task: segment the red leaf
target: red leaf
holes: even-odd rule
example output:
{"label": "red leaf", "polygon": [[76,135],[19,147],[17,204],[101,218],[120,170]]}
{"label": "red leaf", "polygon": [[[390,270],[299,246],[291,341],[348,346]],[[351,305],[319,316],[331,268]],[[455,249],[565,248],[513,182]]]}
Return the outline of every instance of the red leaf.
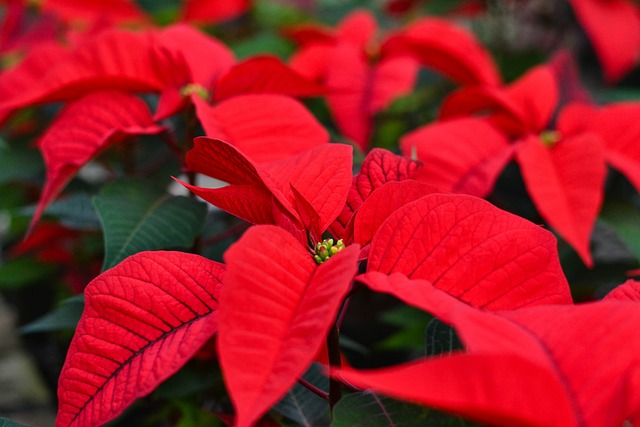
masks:
{"label": "red leaf", "polygon": [[632,68],[637,64],[640,47],[640,19],[637,7],[633,2],[626,0],[570,0],[569,2],[573,8],[577,18],[581,23],[591,42],[600,61],[606,79],[609,83],[613,83],[620,79]]}
{"label": "red leaf", "polygon": [[151,134],[162,132],[164,128],[154,124],[146,104],[138,98],[119,92],[106,91],[92,93],[68,105],[40,139],[39,144],[47,170],[46,180],[38,206],[31,222],[31,227],[36,223],[46,207],[62,190],[80,168],[111,145],[121,141],[130,135]]}
{"label": "red leaf", "polygon": [[[177,24],[164,29],[158,36],[160,44],[174,56],[185,63],[186,71],[185,78],[163,89],[154,117],[156,121],[163,120],[188,106],[193,98],[203,95],[196,92],[201,89],[209,99],[209,93],[219,78],[227,72],[234,64],[235,58],[232,52],[221,42],[185,24]],[[182,91],[190,89],[191,84],[195,89],[193,93]]]}
{"label": "red leaf", "polygon": [[492,310],[510,309],[534,304],[571,303],[569,289],[558,260],[556,241],[550,233],[519,217],[496,208],[484,200],[469,196],[432,193],[393,212],[379,228],[371,243],[367,272],[401,273],[412,279],[423,279],[431,281],[436,288],[441,289],[471,305]]}
{"label": "red leaf", "polygon": [[297,24],[284,28],[283,34],[297,44],[306,47],[310,45],[321,44],[333,44],[336,40],[337,35],[336,30],[332,27],[321,25],[311,22],[309,23]]}
{"label": "red leaf", "polygon": [[[550,372],[533,363],[511,355],[491,354],[457,354],[448,357],[428,359],[390,368],[373,371],[344,370],[336,375],[361,388],[370,388],[388,395],[457,414],[466,418],[496,426],[567,426],[576,425],[571,413],[571,408],[562,386]],[[524,381],[517,381],[504,375],[507,368],[510,376],[524,377]]]}
{"label": "red leaf", "polygon": [[540,132],[547,127],[558,102],[558,90],[555,76],[552,70],[546,66],[539,66],[530,70],[511,85],[501,88],[483,86],[463,88],[448,97],[443,104],[440,114],[441,118],[471,114],[477,112],[486,113],[487,110],[496,114],[490,118],[499,128],[508,133],[518,135],[528,132]]}
{"label": "red leaf", "polygon": [[466,116],[476,114],[480,116],[490,113],[487,119],[490,123],[495,124],[497,128],[510,135],[519,136],[528,131],[526,123],[528,119],[521,106],[517,104],[509,97],[504,88],[485,86],[467,86],[455,91],[443,101],[439,114],[440,120]]}
{"label": "red leaf", "polygon": [[628,279],[624,284],[618,286],[608,293],[603,299],[606,300],[633,301],[636,302],[640,301],[640,282],[632,279]]}
{"label": "red leaf", "polygon": [[0,74],[0,93],[2,96],[0,103],[4,108],[12,108],[12,105],[8,101],[15,97],[19,97],[33,89],[47,72],[51,70],[51,65],[66,61],[70,54],[66,48],[57,43],[42,43],[30,49],[23,61],[16,66],[8,70],[4,71]]}
{"label": "red leaf", "polygon": [[331,226],[331,231],[334,236],[339,237],[345,237],[346,228],[353,215],[374,190],[380,187],[387,182],[398,181],[414,178],[418,171],[421,165],[420,163],[398,155],[383,149],[375,148],[368,153],[361,166],[360,172],[354,177],[348,195],[346,203],[338,216]]}
{"label": "red leaf", "polygon": [[105,272],[92,281],[85,290],[85,309],[73,339],[60,377],[58,390],[59,406],[56,426],[94,426],[103,425],[117,416],[138,398],[146,395],[186,363],[217,330],[217,298],[224,269],[223,265],[195,255],[176,252],[142,252],[125,260],[117,266]]}
{"label": "red leaf", "polygon": [[165,28],[159,35],[161,45],[171,51],[177,56],[182,55],[189,69],[191,80],[187,83],[197,83],[209,89],[214,83],[218,79],[232,67],[235,62],[234,54],[225,44],[190,26],[183,24],[178,24]]}
{"label": "red leaf", "polygon": [[528,130],[535,132],[544,130],[548,125],[557,106],[559,95],[555,74],[551,68],[545,65],[532,68],[515,82],[507,87],[506,92],[507,96],[520,108],[523,113],[523,123]]}
{"label": "red leaf", "polygon": [[603,200],[604,184],[606,173],[604,151],[600,141],[594,134],[580,134],[563,139],[550,148],[546,147],[538,137],[531,136],[521,142],[516,153],[516,157],[521,169],[526,188],[541,215],[576,251],[588,267],[592,265],[589,243],[590,236]]}
{"label": "red leaf", "polygon": [[366,104],[367,93],[370,94],[373,77],[373,71],[367,63],[361,51],[354,45],[347,43],[340,43],[332,49],[329,56],[326,60],[329,65],[326,70],[325,83],[329,91],[326,99],[335,122],[342,134],[357,144],[362,150],[366,150],[372,129],[372,120],[370,105]]}
{"label": "red leaf", "polygon": [[472,118],[464,118],[442,122],[438,122],[418,129],[405,135],[400,142],[402,152],[407,156],[414,156],[426,165],[419,172],[420,179],[445,191],[484,197],[490,194],[499,175],[513,155],[513,148],[505,136],[484,120]]}
{"label": "red leaf", "polygon": [[250,8],[251,0],[186,0],[183,18],[185,21],[209,24],[227,20],[234,18],[244,13]]}
{"label": "red leaf", "polygon": [[496,67],[489,53],[475,38],[473,34],[445,19],[429,18],[424,18],[416,21],[406,29],[389,38],[382,49],[383,55],[392,54],[399,52],[412,54],[421,64],[434,69],[455,81],[462,84],[484,84],[492,86],[499,85],[501,80]]}
{"label": "red leaf", "polygon": [[593,102],[591,96],[585,87],[582,85],[579,72],[578,65],[571,52],[567,50],[558,50],[549,62],[549,69],[553,72],[559,90],[560,104],[565,105],[570,102],[579,102],[589,104]]}
{"label": "red leaf", "polygon": [[214,100],[221,100],[238,94],[261,93],[272,93],[293,96],[313,96],[325,93],[325,88],[286,65],[277,57],[267,56],[257,56],[239,63],[234,67],[217,82],[214,92]]}
{"label": "red leaf", "polygon": [[[160,91],[169,86],[178,86],[188,80],[189,72],[185,64],[172,53],[158,45],[155,36],[151,33],[138,33],[120,30],[108,30],[84,43],[59,62],[45,73],[38,75],[31,68],[29,74],[34,79],[29,79],[20,86],[1,85],[0,94],[0,109],[9,108],[18,108],[35,103],[41,103],[65,100],[81,96],[86,92],[114,88],[130,91]],[[45,65],[38,59],[38,67]]]}
{"label": "red leaf", "polygon": [[604,144],[606,160],[613,167],[622,173],[640,192],[640,145],[637,143],[640,137],[640,127],[637,119],[640,112],[640,104],[633,102],[612,104],[599,109],[590,106],[573,104],[563,109],[560,119],[560,123],[563,128],[567,128],[566,133],[584,131],[593,132],[599,136]]}
{"label": "red leaf", "polygon": [[362,246],[364,246],[369,243],[380,226],[395,210],[426,195],[442,191],[431,185],[411,180],[405,180],[397,182],[387,182],[379,188],[373,191],[356,212],[350,223],[352,240]]}
{"label": "red leaf", "polygon": [[360,9],[352,12],[343,19],[338,26],[336,33],[336,38],[352,44],[360,49],[364,50],[368,44],[373,40],[377,30],[377,23],[372,13],[365,9]]}
{"label": "red leaf", "polygon": [[69,22],[78,21],[85,21],[92,22],[106,19],[113,23],[136,22],[145,22],[147,18],[143,10],[138,7],[134,1],[127,0],[44,0],[39,5],[43,11],[50,12],[62,19]]}
{"label": "red leaf", "polygon": [[304,47],[293,54],[289,61],[291,68],[303,76],[314,81],[322,81],[327,73],[329,66],[327,59],[333,55],[333,45],[329,44],[322,44],[318,43]]}
{"label": "red leaf", "polygon": [[[545,426],[549,425],[586,426],[620,425],[626,420],[637,421],[640,404],[640,341],[637,337],[637,325],[640,320],[640,314],[633,303],[602,302],[576,306],[545,306],[529,307],[509,312],[493,313],[474,309],[434,289],[424,282],[417,291],[415,284],[407,283],[381,290],[395,295],[410,303],[416,299],[420,300],[420,306],[454,327],[466,346],[468,354],[445,356],[415,364],[400,366],[371,373],[345,373],[346,379],[388,394],[454,412],[476,420],[504,426],[519,425]],[[438,381],[439,388],[429,387],[430,381]],[[612,347],[626,350],[611,352]],[[401,381],[410,377],[412,381]]]}
{"label": "red leaf", "polygon": [[351,147],[340,144],[324,144],[293,156],[287,157],[277,161],[259,164],[251,160],[236,148],[223,141],[205,138],[196,138],[194,147],[186,156],[187,165],[192,170],[228,182],[229,186],[217,189],[209,189],[185,185],[197,195],[232,214],[256,224],[262,223],[277,224],[279,216],[286,212],[300,222],[300,217],[296,209],[296,198],[291,188],[292,184],[299,191],[301,196],[315,209],[319,216],[319,230],[323,232],[339,213],[345,202],[351,178]]}
{"label": "red leaf", "polygon": [[224,258],[229,268],[221,295],[219,347],[220,362],[229,392],[236,408],[238,426],[252,425],[259,417],[282,397],[309,366],[325,340],[327,333],[357,269],[358,246],[350,246],[318,267],[305,247],[284,230],[273,226],[258,226],[248,230],[241,239],[226,252]]}
{"label": "red leaf", "polygon": [[398,97],[409,94],[413,89],[416,82],[419,69],[419,65],[413,58],[406,56],[386,58],[380,60],[374,68],[373,85],[371,89],[371,97],[369,100],[371,113],[375,114],[386,108]]}
{"label": "red leaf", "polygon": [[256,162],[266,162],[297,154],[312,148],[329,142],[329,136],[326,130],[302,104],[296,100],[281,95],[260,94],[256,95],[240,95],[226,100],[213,107],[200,99],[195,98],[196,113],[208,137],[224,140],[233,145]]}
{"label": "red leaf", "polygon": [[361,50],[352,44],[341,43],[334,48],[328,61],[330,65],[327,70],[326,83],[328,90],[327,101],[337,125],[345,136],[353,140],[361,149],[366,150],[372,130],[374,114],[389,106],[395,98],[408,93],[412,90],[416,80],[418,71],[418,65],[416,61],[408,57],[383,58],[375,66],[369,66]]}

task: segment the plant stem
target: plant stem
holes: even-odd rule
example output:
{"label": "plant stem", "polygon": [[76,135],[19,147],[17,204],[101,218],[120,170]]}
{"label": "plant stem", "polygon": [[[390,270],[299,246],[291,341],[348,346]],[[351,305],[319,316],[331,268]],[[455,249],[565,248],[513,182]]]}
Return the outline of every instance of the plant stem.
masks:
{"label": "plant stem", "polygon": [[298,379],[299,383],[313,393],[325,400],[329,400],[329,394],[323,390],[317,387],[303,378],[302,377]]}
{"label": "plant stem", "polygon": [[[339,345],[339,331],[337,326],[333,325],[331,328],[327,337],[327,343],[329,360],[331,368],[336,367],[341,368],[341,357]],[[329,404],[332,411],[336,403],[341,399],[342,389],[342,383],[338,380],[330,377],[329,390]]]}

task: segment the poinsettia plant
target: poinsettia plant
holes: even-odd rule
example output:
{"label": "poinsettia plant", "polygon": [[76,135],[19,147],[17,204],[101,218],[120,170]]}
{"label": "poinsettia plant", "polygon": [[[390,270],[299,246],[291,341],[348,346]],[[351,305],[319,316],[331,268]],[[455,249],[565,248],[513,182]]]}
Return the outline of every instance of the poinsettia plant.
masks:
{"label": "poinsettia plant", "polygon": [[[637,7],[632,1],[568,1],[541,11],[538,2],[388,2],[358,9],[351,2],[253,1],[117,2],[54,0],[32,2],[7,0],[0,30],[0,126],[0,249],[0,293],[18,308],[20,327],[41,363],[54,346],[58,361],[51,374],[56,426],[146,425],[207,426],[298,425],[371,426],[411,425],[584,426],[640,425],[640,353],[637,276],[640,257],[640,143],[638,82],[633,70],[637,53]],[[517,33],[524,47],[495,35],[548,12],[564,24],[552,46],[528,32]],[[40,305],[23,312],[24,302],[38,299]]]}

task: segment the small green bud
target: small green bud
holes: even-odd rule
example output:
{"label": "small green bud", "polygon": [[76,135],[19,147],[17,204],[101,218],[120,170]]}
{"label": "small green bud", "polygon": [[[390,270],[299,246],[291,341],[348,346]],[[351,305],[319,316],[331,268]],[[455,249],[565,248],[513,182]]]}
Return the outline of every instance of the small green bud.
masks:
{"label": "small green bud", "polygon": [[539,136],[544,145],[548,147],[552,147],[562,139],[562,136],[560,132],[552,130],[547,130],[542,132]]}
{"label": "small green bud", "polygon": [[209,91],[203,86],[199,84],[195,83],[191,83],[184,86],[180,89],[180,93],[182,97],[186,97],[193,94],[197,95],[205,101],[209,99],[210,95]]}
{"label": "small green bud", "polygon": [[342,239],[338,240],[334,245],[334,240],[330,238],[316,244],[314,253],[313,257],[316,263],[320,264],[324,262],[332,256],[341,251],[345,248],[345,246]]}

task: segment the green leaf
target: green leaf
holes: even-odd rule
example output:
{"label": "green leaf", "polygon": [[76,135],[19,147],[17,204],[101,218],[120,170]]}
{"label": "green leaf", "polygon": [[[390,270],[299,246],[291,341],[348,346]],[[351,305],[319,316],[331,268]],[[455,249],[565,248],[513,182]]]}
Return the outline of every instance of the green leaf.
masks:
{"label": "green leaf", "polygon": [[0,417],[0,427],[28,427],[30,426],[20,423],[4,418]]}
{"label": "green leaf", "polygon": [[291,55],[293,48],[291,42],[274,32],[265,30],[258,33],[254,36],[248,39],[243,40],[231,46],[234,53],[238,59],[244,59],[256,55],[273,54],[283,59]]}
{"label": "green leaf", "polygon": [[334,409],[334,416],[333,427],[385,427],[394,426],[398,427],[427,426],[430,411],[426,408],[385,397],[370,391],[348,394],[340,400]]}
{"label": "green leaf", "polygon": [[640,260],[640,209],[628,202],[617,199],[610,199],[606,201],[600,214],[600,219],[616,231],[617,235],[629,250],[634,254],[636,258]]}
{"label": "green leaf", "polygon": [[[330,418],[329,405],[328,401],[313,393],[306,387],[298,383],[272,408],[288,418],[304,426],[328,425]],[[329,387],[329,380],[322,372],[322,368],[317,364],[313,364],[303,376],[305,380],[322,390],[326,391]]]}
{"label": "green leaf", "polygon": [[62,224],[70,228],[79,229],[100,229],[100,223],[98,216],[92,202],[92,196],[87,193],[77,193],[65,198],[57,201],[52,204],[46,209],[45,214],[56,217]]}
{"label": "green leaf", "polygon": [[464,348],[454,328],[434,318],[429,323],[425,331],[425,348],[426,356],[434,356],[453,352]]}
{"label": "green leaf", "polygon": [[41,317],[23,326],[19,329],[20,333],[25,334],[66,330],[72,330],[76,327],[84,308],[84,299],[83,295],[78,295],[64,300],[57,308]]}
{"label": "green leaf", "polygon": [[203,226],[207,210],[206,204],[185,196],[172,196],[154,187],[152,183],[139,180],[123,179],[106,185],[99,196],[93,199],[104,230],[105,240],[105,258],[103,268],[105,270],[112,267],[130,255],[147,250],[172,249],[183,249],[191,247]]}
{"label": "green leaf", "polygon": [[36,179],[41,175],[44,169],[42,158],[38,151],[33,149],[11,147],[7,146],[0,146],[0,184],[11,182],[22,181]]}
{"label": "green leaf", "polygon": [[55,265],[41,263],[30,257],[21,257],[8,261],[0,266],[0,289],[16,289],[35,284],[46,280],[56,269]]}
{"label": "green leaf", "polygon": [[153,392],[153,398],[160,399],[174,400],[180,398],[185,400],[214,387],[216,385],[221,382],[221,378],[217,371],[210,369],[204,371],[198,366],[188,364],[164,382]]}
{"label": "green leaf", "polygon": [[403,305],[385,312],[382,318],[384,323],[395,326],[399,330],[376,345],[379,350],[389,350],[412,349],[422,352],[425,327],[432,318],[429,314],[410,306]]}
{"label": "green leaf", "polygon": [[[44,215],[56,218],[61,224],[69,228],[84,230],[100,230],[101,224],[92,201],[93,197],[90,193],[80,192],[58,200],[47,207]],[[35,211],[35,206],[31,206],[20,211],[25,215],[32,216]]]}
{"label": "green leaf", "polygon": [[476,425],[455,416],[417,405],[383,396],[369,390],[350,394],[342,398],[334,408],[332,427],[471,427]]}

